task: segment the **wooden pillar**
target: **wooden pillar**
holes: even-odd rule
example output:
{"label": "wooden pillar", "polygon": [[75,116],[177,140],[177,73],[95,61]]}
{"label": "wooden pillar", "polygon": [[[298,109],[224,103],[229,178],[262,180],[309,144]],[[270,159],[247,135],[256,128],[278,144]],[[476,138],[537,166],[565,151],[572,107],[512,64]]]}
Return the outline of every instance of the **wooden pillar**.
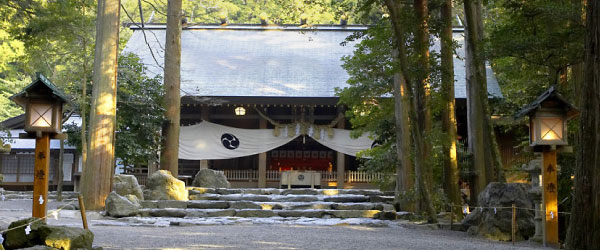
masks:
{"label": "wooden pillar", "polygon": [[558,245],[558,201],[557,197],[558,187],[557,182],[556,149],[551,149],[546,147],[543,152],[543,162],[542,166],[543,184],[544,193],[543,194],[543,202],[545,205],[545,233],[546,243],[556,245]]}
{"label": "wooden pillar", "polygon": [[48,187],[49,181],[48,181],[50,157],[50,137],[48,133],[43,133],[41,137],[36,138],[35,158],[34,167],[34,181],[33,200],[32,217],[43,218],[46,216],[47,207],[46,209],[48,191]]}
{"label": "wooden pillar", "polygon": [[[201,106],[201,117],[202,121],[209,121],[210,117],[210,111],[208,106],[203,106],[205,105]],[[209,169],[209,160],[200,160],[200,169]]]}
{"label": "wooden pillar", "polygon": [[[268,153],[264,152],[259,154],[258,171],[258,187],[261,188],[265,188],[266,186],[266,172],[267,158],[267,154]],[[267,122],[265,119],[261,119],[259,124],[259,128],[262,129],[266,129],[267,127]]]}
{"label": "wooden pillar", "polygon": [[[337,158],[336,162],[337,172],[337,187],[338,189],[342,189],[344,188],[345,180],[345,156],[344,154],[340,152],[336,152]],[[343,119],[337,123],[337,128],[344,129],[345,125],[345,119]],[[344,111],[341,109],[339,109],[339,112],[343,114]]]}

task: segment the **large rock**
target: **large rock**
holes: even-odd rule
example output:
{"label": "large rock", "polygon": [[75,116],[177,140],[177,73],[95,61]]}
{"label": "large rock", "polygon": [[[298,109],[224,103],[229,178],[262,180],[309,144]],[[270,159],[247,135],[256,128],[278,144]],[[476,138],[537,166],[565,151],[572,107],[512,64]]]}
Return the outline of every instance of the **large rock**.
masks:
{"label": "large rock", "polygon": [[144,198],[142,190],[138,182],[136,177],[132,175],[115,175],[113,178],[113,191],[122,196],[132,195],[136,196],[139,200],[143,200]]}
{"label": "large rock", "polygon": [[[36,218],[28,218],[13,222],[8,228],[17,228],[6,232],[3,236],[5,249],[19,249],[23,248],[38,249],[61,249],[65,250],[74,249],[92,249],[92,245],[94,236],[91,231],[79,228],[62,226],[52,226],[46,225],[43,221]],[[29,229],[29,234],[25,231]]]}
{"label": "large rock", "polygon": [[530,188],[528,184],[514,183],[502,183],[494,182],[489,184],[483,192],[478,195],[478,206],[483,208],[477,208],[464,218],[463,223],[469,226],[468,233],[473,234],[480,235],[493,240],[511,241],[511,236],[512,220],[512,209],[510,208],[514,203],[516,207],[516,221],[517,225],[516,240],[522,240],[527,239],[533,235],[535,231],[533,205],[529,199],[526,191]]}
{"label": "large rock", "polygon": [[210,169],[201,169],[196,175],[193,181],[193,187],[219,188],[230,188],[231,186],[222,172],[215,171]]}
{"label": "large rock", "polygon": [[[45,225],[45,223],[37,218],[25,218],[27,219],[18,220],[11,223],[8,228],[10,230],[3,235],[5,239],[3,244],[6,249],[14,249],[30,247],[43,244],[39,236],[39,228]],[[30,224],[29,228],[31,231],[27,234],[25,230],[27,229],[27,224]]]}
{"label": "large rock", "polygon": [[142,207],[136,195],[131,195],[122,196],[113,191],[108,196],[105,203],[107,212],[109,216],[116,217],[120,217],[135,216],[139,211]]}
{"label": "large rock", "polygon": [[92,245],[94,237],[93,233],[90,231],[85,229],[73,227],[59,226],[50,226],[46,225],[39,228],[40,238],[46,246],[55,248],[63,250],[78,249],[92,249]]}
{"label": "large rock", "polygon": [[188,200],[188,192],[185,187],[185,183],[179,180],[172,176],[170,172],[165,170],[159,170],[150,176],[147,181],[146,187],[149,191],[144,193],[147,200]]}

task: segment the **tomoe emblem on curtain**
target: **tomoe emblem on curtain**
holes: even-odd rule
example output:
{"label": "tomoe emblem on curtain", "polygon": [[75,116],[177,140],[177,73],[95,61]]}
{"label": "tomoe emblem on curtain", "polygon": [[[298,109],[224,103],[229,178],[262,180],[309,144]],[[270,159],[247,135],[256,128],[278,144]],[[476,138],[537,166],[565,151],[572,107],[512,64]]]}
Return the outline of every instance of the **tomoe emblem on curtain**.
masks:
{"label": "tomoe emblem on curtain", "polygon": [[233,150],[239,147],[240,143],[239,139],[235,136],[232,134],[226,133],[221,136],[221,141],[224,147],[228,149]]}

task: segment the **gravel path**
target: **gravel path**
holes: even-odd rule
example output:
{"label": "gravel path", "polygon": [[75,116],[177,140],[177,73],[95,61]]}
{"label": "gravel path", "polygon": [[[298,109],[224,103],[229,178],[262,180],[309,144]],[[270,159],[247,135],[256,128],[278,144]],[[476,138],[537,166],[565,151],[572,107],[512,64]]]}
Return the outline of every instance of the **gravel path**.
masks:
{"label": "gravel path", "polygon": [[[95,234],[94,245],[109,249],[243,249],[405,249],[484,249],[488,250],[499,249],[541,249],[539,245],[526,242],[520,242],[514,247],[511,243],[490,241],[485,239],[472,237],[463,232],[440,230],[432,230],[402,226],[386,227],[373,227],[344,225],[332,226],[289,225],[277,224],[258,224],[246,223],[229,225],[151,227],[129,226],[111,226],[95,225],[92,219],[90,228]],[[30,216],[31,206],[31,200],[11,200],[0,202],[0,224],[12,221],[18,218]],[[48,219],[49,224],[76,226],[81,226],[81,221],[74,217],[62,217],[57,220]],[[49,202],[50,209],[55,208],[60,204],[56,202]]]}

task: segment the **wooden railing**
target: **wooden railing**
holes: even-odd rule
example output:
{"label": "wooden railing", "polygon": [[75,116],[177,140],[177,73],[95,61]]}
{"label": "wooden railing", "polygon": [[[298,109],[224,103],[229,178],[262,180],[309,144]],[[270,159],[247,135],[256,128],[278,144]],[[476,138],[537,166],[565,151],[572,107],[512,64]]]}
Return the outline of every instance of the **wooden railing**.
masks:
{"label": "wooden railing", "polygon": [[[359,171],[347,171],[345,174],[345,181],[349,183],[367,183],[372,182],[378,179],[383,178],[383,174],[377,173],[371,173]],[[258,181],[258,170],[223,170],[223,172],[229,181]],[[337,182],[337,172],[333,171],[331,172],[325,171],[321,171],[321,180],[327,182]],[[281,173],[280,171],[267,170],[266,173],[266,181],[280,181]]]}
{"label": "wooden railing", "polygon": [[238,181],[249,181],[258,180],[258,171],[256,170],[223,170],[223,172],[227,178],[228,180],[233,181],[231,180]]}
{"label": "wooden railing", "polygon": [[266,173],[266,180],[269,181],[279,181],[281,176],[281,172],[279,171],[272,170],[268,170]]}
{"label": "wooden railing", "polygon": [[347,171],[345,174],[346,182],[351,183],[369,183],[380,179],[384,177],[384,175],[380,173],[371,173],[360,171]]}
{"label": "wooden railing", "polygon": [[327,182],[337,182],[337,172],[335,171],[330,172],[326,171],[321,171],[321,180]]}

